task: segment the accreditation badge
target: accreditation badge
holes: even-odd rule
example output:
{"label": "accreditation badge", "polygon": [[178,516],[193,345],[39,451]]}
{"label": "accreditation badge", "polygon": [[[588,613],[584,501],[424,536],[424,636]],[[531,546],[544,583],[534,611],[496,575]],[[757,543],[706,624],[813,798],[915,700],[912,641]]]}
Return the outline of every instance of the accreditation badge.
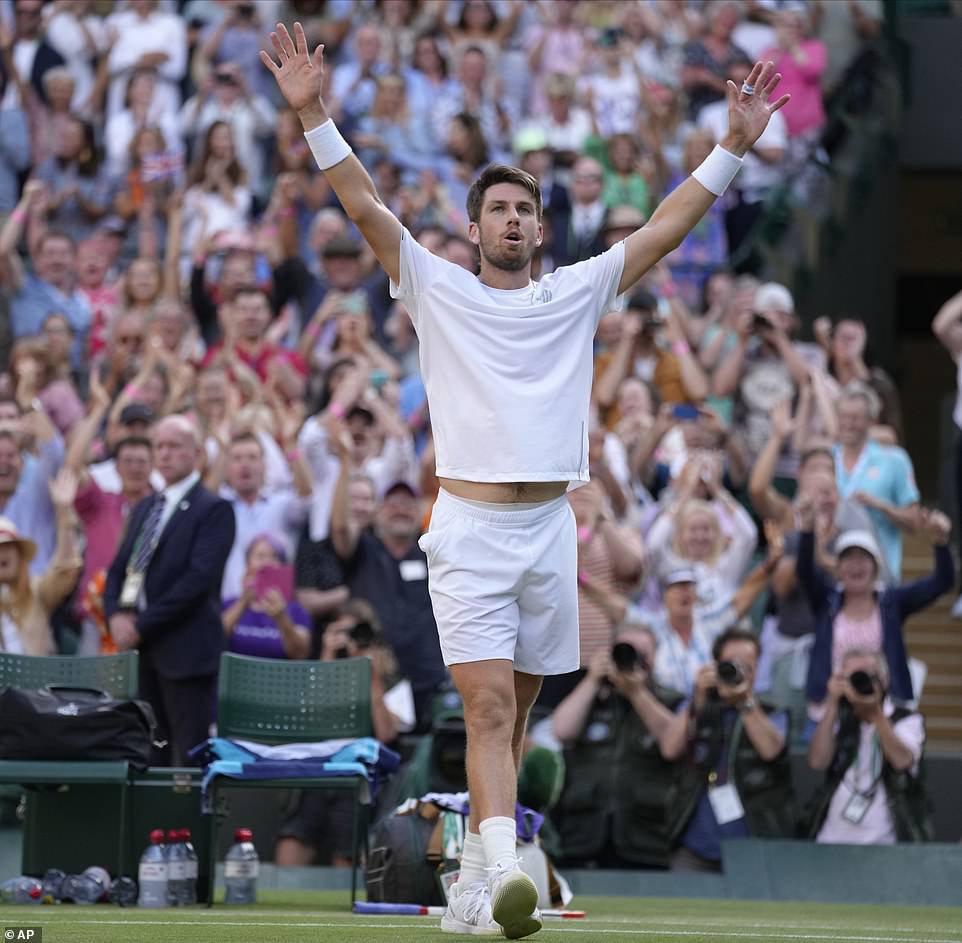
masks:
{"label": "accreditation badge", "polygon": [[851,824],[856,825],[860,825],[864,818],[871,804],[872,797],[861,793],[855,792],[847,802],[842,812],[842,817]]}
{"label": "accreditation badge", "polygon": [[708,796],[711,807],[718,825],[724,825],[744,818],[745,814],[740,798],[734,785],[730,784],[709,787]]}
{"label": "accreditation badge", "polygon": [[143,585],[144,577],[143,572],[128,570],[123,584],[119,599],[119,607],[125,609],[136,609]]}

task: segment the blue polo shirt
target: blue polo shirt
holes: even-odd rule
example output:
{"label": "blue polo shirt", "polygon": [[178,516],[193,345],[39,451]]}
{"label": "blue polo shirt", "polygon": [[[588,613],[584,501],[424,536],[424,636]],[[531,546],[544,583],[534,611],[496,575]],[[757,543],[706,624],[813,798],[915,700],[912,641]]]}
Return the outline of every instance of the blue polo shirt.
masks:
{"label": "blue polo shirt", "polygon": [[10,298],[12,328],[15,338],[39,334],[47,317],[55,313],[64,315],[74,332],[74,339],[71,351],[71,363],[74,368],[82,368],[88,330],[91,324],[92,316],[88,302],[77,290],[66,296],[53,285],[41,279],[32,272],[26,272],[23,277],[21,289]]}
{"label": "blue polo shirt", "polygon": [[[849,498],[857,492],[861,491],[901,508],[919,502],[920,496],[916,485],[912,463],[906,452],[899,447],[882,445],[869,440],[850,473],[843,467],[841,445],[834,446],[837,483],[840,497]],[[881,511],[869,507],[868,511],[873,523],[880,547],[892,577],[896,582],[900,580],[902,552],[902,538],[900,529]]]}

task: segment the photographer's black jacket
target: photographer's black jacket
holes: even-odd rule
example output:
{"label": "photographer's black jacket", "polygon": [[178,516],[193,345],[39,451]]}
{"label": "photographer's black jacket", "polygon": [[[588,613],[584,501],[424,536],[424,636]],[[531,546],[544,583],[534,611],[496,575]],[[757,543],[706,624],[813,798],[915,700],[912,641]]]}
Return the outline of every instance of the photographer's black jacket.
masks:
{"label": "photographer's black jacket", "polygon": [[[898,842],[924,842],[933,840],[933,832],[929,814],[929,804],[924,784],[924,766],[920,764],[919,775],[914,775],[908,770],[896,770],[883,756],[882,779]],[[824,824],[832,798],[857,756],[860,738],[860,722],[848,702],[843,700],[840,706],[839,723],[835,751],[822,785],[812,800],[807,831],[808,837],[814,839]],[[894,725],[914,712],[904,708],[896,708],[889,720]]]}
{"label": "photographer's black jacket", "polygon": [[[796,806],[792,783],[788,743],[773,760],[765,760],[759,755],[742,725],[737,725],[737,742],[734,748],[734,762],[727,781],[735,785],[744,810],[749,833],[754,838],[793,838],[796,830]],[[729,751],[731,746],[725,743],[723,713],[724,705],[714,697],[695,715],[693,735],[689,737],[688,758],[672,825],[672,840],[677,842],[684,833],[708,784],[709,774],[716,770],[722,757],[722,750]],[[774,707],[758,702],[767,715],[773,713]]]}
{"label": "photographer's black jacket", "polygon": [[[663,760],[656,738],[649,732],[629,701],[613,690],[596,698],[580,738],[564,750],[566,773],[564,790],[551,816],[559,832],[563,858],[590,861],[611,851],[625,862],[649,867],[668,867],[670,850],[669,829],[672,808],[678,794],[680,764]],[[683,696],[654,685],[651,693],[672,712]]]}

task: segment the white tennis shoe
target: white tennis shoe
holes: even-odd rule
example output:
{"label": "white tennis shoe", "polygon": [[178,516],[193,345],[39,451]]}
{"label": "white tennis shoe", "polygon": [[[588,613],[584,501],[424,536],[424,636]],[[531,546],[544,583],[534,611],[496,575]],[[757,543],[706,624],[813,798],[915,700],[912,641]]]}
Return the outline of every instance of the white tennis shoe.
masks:
{"label": "white tennis shoe", "polygon": [[516,865],[513,869],[507,870],[496,867],[490,880],[492,917],[502,929],[505,937],[509,939],[519,939],[535,933],[542,928],[542,918],[537,908],[538,890],[533,880]]}
{"label": "white tennis shoe", "polygon": [[490,892],[487,882],[479,881],[463,887],[460,881],[450,887],[447,909],[441,921],[441,928],[443,932],[487,936],[501,936],[501,927],[492,917]]}

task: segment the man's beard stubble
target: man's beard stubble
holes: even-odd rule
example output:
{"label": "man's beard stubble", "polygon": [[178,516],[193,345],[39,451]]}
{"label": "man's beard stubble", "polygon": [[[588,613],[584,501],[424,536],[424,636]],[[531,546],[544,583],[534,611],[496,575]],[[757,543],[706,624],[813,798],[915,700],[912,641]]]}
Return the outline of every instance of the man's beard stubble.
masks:
{"label": "man's beard stubble", "polygon": [[482,237],[479,247],[479,251],[482,261],[486,262],[493,267],[505,271],[513,272],[522,270],[529,265],[534,254],[535,246],[526,246],[524,251],[517,255],[511,254],[500,248],[488,246]]}

